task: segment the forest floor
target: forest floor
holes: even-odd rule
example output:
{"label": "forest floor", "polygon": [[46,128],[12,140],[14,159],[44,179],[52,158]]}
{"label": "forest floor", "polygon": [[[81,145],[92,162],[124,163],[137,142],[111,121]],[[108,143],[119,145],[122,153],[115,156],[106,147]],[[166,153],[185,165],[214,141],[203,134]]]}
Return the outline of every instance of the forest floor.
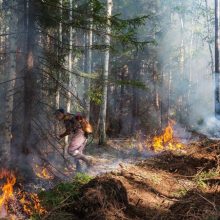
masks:
{"label": "forest floor", "polygon": [[[148,153],[146,154],[141,153],[137,150],[125,149],[116,148],[122,144],[114,141],[108,146],[104,147],[98,147],[92,146],[86,151],[93,157],[94,165],[89,171],[88,174],[96,177],[86,183],[81,184],[77,192],[77,196],[73,198],[68,195],[60,204],[56,204],[56,208],[50,207],[48,213],[43,219],[56,219],[60,215],[59,219],[71,219],[108,220],[129,219],[133,220],[140,219],[220,219],[220,141],[216,140],[211,140],[204,137],[200,137],[196,140],[186,145],[183,149],[176,151],[165,151],[159,154]],[[45,195],[41,197],[45,199]]]}

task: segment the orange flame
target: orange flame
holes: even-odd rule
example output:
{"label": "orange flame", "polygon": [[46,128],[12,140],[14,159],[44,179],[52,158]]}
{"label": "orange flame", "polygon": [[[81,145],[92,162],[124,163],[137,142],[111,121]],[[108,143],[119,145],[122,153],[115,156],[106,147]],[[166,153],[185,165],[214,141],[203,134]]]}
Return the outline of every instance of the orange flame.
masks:
{"label": "orange flame", "polygon": [[38,176],[40,178],[48,180],[55,178],[53,176],[49,174],[48,170],[44,167],[45,168],[40,168],[39,165],[36,164],[35,167],[36,169],[34,171],[37,177]]}
{"label": "orange flame", "polygon": [[181,149],[184,145],[181,143],[175,138],[174,137],[173,125],[176,123],[172,121],[171,120],[168,124],[168,125],[164,130],[163,134],[155,137],[153,139],[153,144],[152,144],[154,151],[158,152],[164,150],[166,148],[170,150],[172,150]]}
{"label": "orange flame", "polygon": [[40,214],[42,214],[46,213],[46,211],[42,206],[40,203],[40,201],[37,194],[35,193],[30,193],[19,191],[18,195],[22,198],[19,200],[22,205],[23,209],[26,214],[31,215],[36,212]]}
{"label": "orange flame", "polygon": [[0,197],[0,207],[2,207],[7,201],[9,199],[13,197],[13,186],[14,186],[16,182],[16,178],[14,174],[11,172],[6,170],[2,170],[0,173],[0,179],[6,178],[6,183],[2,186],[0,188],[2,192],[2,195]]}
{"label": "orange flame", "polygon": [[6,183],[2,184],[2,186],[0,186],[2,193],[0,196],[0,215],[3,215],[3,211],[6,211],[6,215],[7,215],[12,219],[17,219],[15,215],[8,212],[10,205],[9,201],[17,201],[22,207],[23,208],[23,212],[30,216],[34,213],[37,213],[41,214],[46,213],[46,211],[42,206],[38,197],[37,194],[24,192],[24,191],[19,190],[16,192],[14,192],[14,186],[16,182],[16,178],[13,172],[6,170],[1,170],[0,173],[0,180],[2,180],[6,179]]}

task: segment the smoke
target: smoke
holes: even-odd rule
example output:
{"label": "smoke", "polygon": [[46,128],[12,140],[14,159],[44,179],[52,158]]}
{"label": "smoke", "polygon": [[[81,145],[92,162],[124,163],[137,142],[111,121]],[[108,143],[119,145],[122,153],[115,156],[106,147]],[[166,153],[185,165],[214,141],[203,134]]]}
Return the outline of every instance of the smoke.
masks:
{"label": "smoke", "polygon": [[[158,36],[160,61],[162,64],[160,68],[163,73],[164,82],[165,86],[165,90],[169,90],[162,99],[165,105],[169,99],[169,116],[177,121],[184,126],[185,125],[189,128],[201,132],[207,130],[214,129],[214,124],[217,125],[210,116],[214,114],[214,87],[213,72],[214,31],[213,18],[214,7],[213,2],[207,0],[207,6],[205,2],[187,0],[189,1],[174,1],[170,4],[164,3],[164,12],[172,12],[162,22],[164,29],[163,34]],[[205,126],[212,126],[209,128],[205,129]]]}
{"label": "smoke", "polygon": [[197,127],[197,130],[201,133],[207,136],[208,138],[213,139],[219,139],[220,137],[220,122],[215,116],[212,116],[208,117],[203,121],[201,125]]}

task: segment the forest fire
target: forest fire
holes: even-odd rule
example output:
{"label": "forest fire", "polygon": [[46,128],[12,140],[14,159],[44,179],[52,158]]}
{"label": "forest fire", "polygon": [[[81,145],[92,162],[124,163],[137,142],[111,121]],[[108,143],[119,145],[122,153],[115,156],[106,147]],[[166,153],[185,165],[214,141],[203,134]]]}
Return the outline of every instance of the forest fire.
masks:
{"label": "forest fire", "polygon": [[11,171],[5,170],[1,170],[0,172],[0,176],[1,184],[0,188],[2,192],[0,196],[0,218],[10,217],[8,218],[11,219],[25,219],[35,213],[40,214],[40,215],[46,212],[46,211],[42,206],[38,197],[37,194],[33,193],[29,193],[24,191],[19,188],[16,191],[14,188],[16,182],[16,178],[15,174]]}
{"label": "forest fire", "polygon": [[175,124],[175,122],[173,121],[169,121],[168,125],[164,130],[163,134],[160,135],[153,138],[153,142],[152,146],[154,150],[154,151],[158,152],[164,150],[164,149],[173,150],[181,149],[184,145],[176,138],[174,136],[174,131],[173,127]]}

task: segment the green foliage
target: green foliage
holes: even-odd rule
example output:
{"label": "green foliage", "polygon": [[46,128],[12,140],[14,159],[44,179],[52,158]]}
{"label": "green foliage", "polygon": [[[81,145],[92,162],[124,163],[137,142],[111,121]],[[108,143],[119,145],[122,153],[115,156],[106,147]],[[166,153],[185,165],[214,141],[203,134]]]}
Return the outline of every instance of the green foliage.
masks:
{"label": "green foliage", "polygon": [[117,79],[116,84],[121,85],[127,85],[138,88],[143,89],[147,89],[146,85],[142,82],[137,80],[118,80]]}
{"label": "green foliage", "polygon": [[[120,18],[120,14],[116,14],[108,18],[106,15],[106,6],[98,0],[90,0],[80,3],[76,1],[77,7],[73,8],[72,11],[73,16],[70,21],[69,13],[70,9],[68,8],[68,4],[64,2],[64,5],[61,7],[58,0],[53,1],[51,0],[45,0],[38,3],[39,13],[38,17],[39,23],[42,27],[49,29],[51,28],[54,29],[58,28],[60,23],[62,23],[63,27],[67,32],[70,25],[75,29],[88,30],[91,23],[93,26],[93,32],[97,35],[103,39],[106,35],[106,29],[108,26],[110,20],[111,36],[113,40],[117,41],[123,45],[134,45],[135,47],[142,46],[148,42],[139,42],[136,37],[137,33],[136,32],[137,28],[144,25],[148,16],[137,17],[130,19],[124,19]],[[62,15],[60,10],[62,9]],[[95,46],[98,48],[98,45]]]}
{"label": "green foliage", "polygon": [[98,105],[101,105],[102,104],[102,100],[103,94],[102,96],[102,91],[101,87],[97,87],[99,88],[91,88],[88,93],[88,94],[90,98],[91,102],[93,102]]}
{"label": "green foliage", "polygon": [[52,208],[57,206],[63,202],[65,200],[74,201],[78,195],[80,187],[85,184],[89,182],[92,178],[86,174],[80,173],[78,173],[75,177],[72,182],[62,183],[58,185],[53,189],[48,191],[42,191],[39,195],[42,201],[42,203],[47,209],[48,210],[52,209]]}
{"label": "green foliage", "polygon": [[182,189],[178,189],[177,191],[173,193],[173,196],[178,197],[182,197],[186,196],[186,195],[188,191],[187,189],[183,188]]}
{"label": "green foliage", "polygon": [[[66,66],[66,59],[70,51],[69,32],[71,26],[74,31],[72,37],[78,39],[78,34],[83,35],[92,27],[93,34],[97,40],[92,46],[92,50],[103,51],[109,49],[113,52],[117,52],[117,54],[121,54],[126,51],[131,54],[138,49],[143,49],[147,43],[152,41],[141,41],[138,37],[138,28],[144,25],[149,16],[142,15],[138,17],[132,16],[125,20],[118,10],[109,19],[106,14],[106,3],[99,0],[73,0],[73,8],[70,10],[70,2],[67,0],[63,0],[61,5],[59,0],[41,0],[35,3],[36,15],[35,19],[41,31],[43,42],[43,56],[40,61],[44,74],[47,77],[64,84],[68,84],[70,72]],[[86,49],[83,45],[80,38],[78,42],[73,41],[72,53],[74,59],[80,60],[85,52]],[[101,86],[97,88],[93,88],[88,92],[92,102],[100,105],[102,103]],[[96,74],[87,74],[80,71],[75,66],[71,73],[76,76],[93,79],[94,81],[98,78]],[[51,95],[55,94],[60,87],[59,83],[44,84],[46,90],[49,90],[49,94]],[[125,82],[119,81],[114,83],[134,86],[144,88],[144,86],[140,82],[126,81]],[[111,28],[111,45],[109,46],[105,45],[105,39],[107,32],[107,27]],[[62,42],[60,42],[59,33],[59,28],[62,23]],[[72,17],[70,17],[70,12],[72,12]]]}
{"label": "green foliage", "polygon": [[220,176],[219,175],[219,172],[217,170],[213,169],[212,170],[206,171],[204,171],[195,176],[194,181],[196,182],[197,186],[201,188],[205,188],[207,187],[206,180],[216,177]]}

